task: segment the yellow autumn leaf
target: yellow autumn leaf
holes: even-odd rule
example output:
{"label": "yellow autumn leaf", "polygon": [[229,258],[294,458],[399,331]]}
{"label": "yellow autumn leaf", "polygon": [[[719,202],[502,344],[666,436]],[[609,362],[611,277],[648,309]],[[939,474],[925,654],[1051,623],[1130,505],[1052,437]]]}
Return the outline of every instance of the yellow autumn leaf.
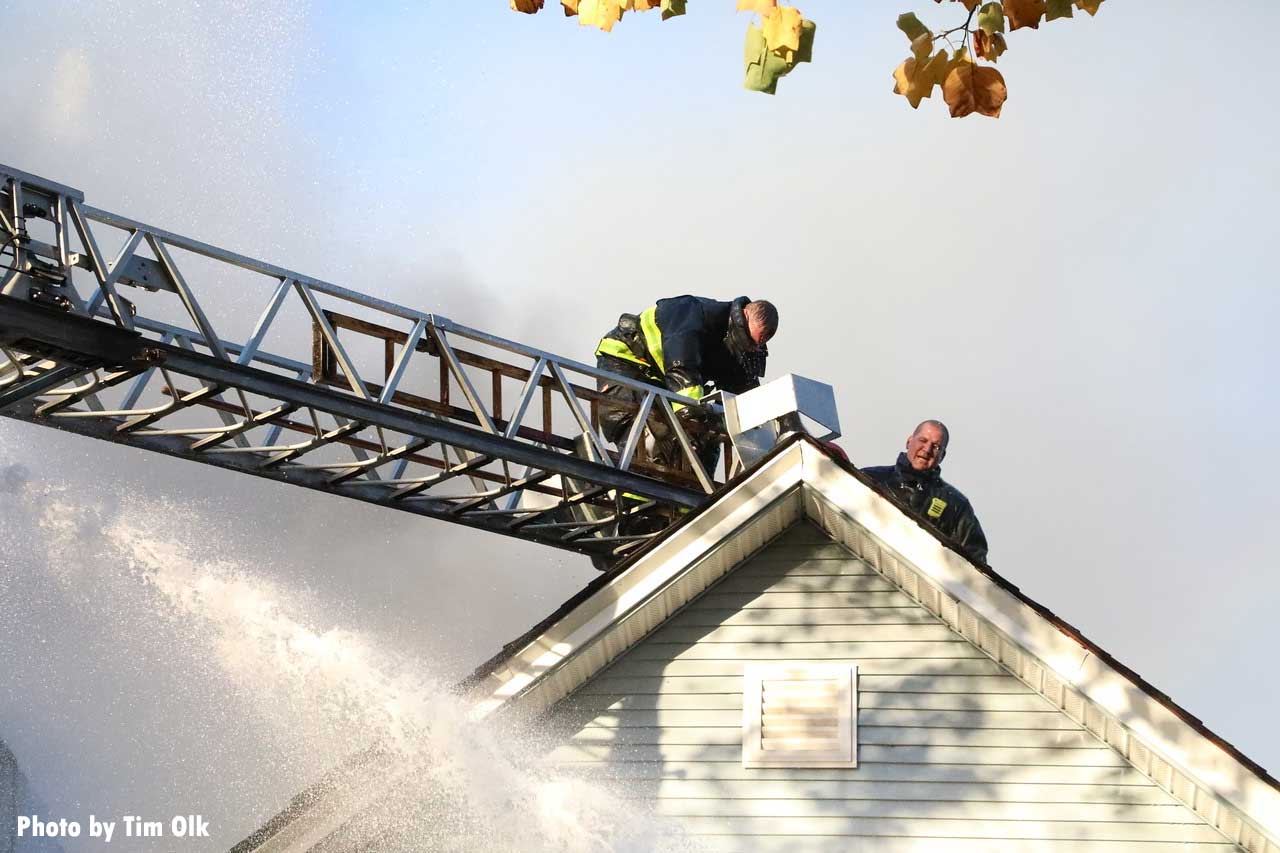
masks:
{"label": "yellow autumn leaf", "polygon": [[763,15],[762,28],[766,44],[771,51],[789,60],[800,48],[800,43],[803,26],[803,17],[796,7],[780,6],[769,11]]}
{"label": "yellow autumn leaf", "polygon": [[[898,25],[911,43],[911,56],[894,70],[895,93],[904,95],[914,109],[939,85],[954,117],[977,113],[998,117],[1008,93],[1002,75],[993,68],[976,65],[975,58],[995,63],[1007,48],[1004,31],[1039,27],[1041,22],[1069,16],[1076,8],[1094,15],[1105,0],[935,0],[936,4],[954,3],[968,10],[969,16],[962,25],[935,35],[911,12],[898,16]],[[780,0],[735,0],[737,10],[760,14],[761,26],[749,29],[746,65],[746,88],[773,93],[777,79],[800,62],[810,61],[814,29],[813,22],[805,20],[798,8],[780,4]],[[579,16],[579,23],[609,32],[627,12],[660,9],[662,20],[685,13],[687,0],[559,0],[566,16]],[[963,45],[953,58],[945,50],[930,56],[937,39],[964,30]],[[548,0],[508,0],[512,10],[532,14],[542,9]]]}
{"label": "yellow autumn leaf", "polygon": [[942,83],[948,69],[948,56],[946,50],[941,50],[926,62],[919,61],[914,57],[907,59],[894,71],[895,86],[894,93],[905,96],[913,109],[918,107],[922,99],[930,97],[934,86]]}
{"label": "yellow autumn leaf", "polygon": [[925,32],[911,42],[911,49],[913,54],[918,61],[926,62],[933,50],[934,40],[934,35],[930,32]]}
{"label": "yellow autumn leaf", "polygon": [[577,12],[580,25],[587,26],[595,26],[606,32],[610,32],[615,24],[620,21],[623,14],[623,0],[578,0]]}
{"label": "yellow autumn leaf", "polygon": [[962,117],[976,112],[991,117],[999,117],[1002,106],[1007,98],[1007,90],[1004,79],[997,69],[987,66],[979,66],[970,62],[958,62],[953,65],[943,84],[943,95],[953,117]]}
{"label": "yellow autumn leaf", "polygon": [[1026,27],[1038,29],[1040,21],[1047,9],[1046,0],[1004,0],[1003,6],[1011,31]]}

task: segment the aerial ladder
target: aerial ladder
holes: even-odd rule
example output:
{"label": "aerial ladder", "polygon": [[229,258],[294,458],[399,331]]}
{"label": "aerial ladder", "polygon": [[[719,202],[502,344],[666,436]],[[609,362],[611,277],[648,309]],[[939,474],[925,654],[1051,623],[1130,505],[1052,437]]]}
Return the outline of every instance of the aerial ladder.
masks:
{"label": "aerial ladder", "polygon": [[[797,397],[810,399],[807,414],[831,436],[839,431],[829,387],[793,376],[747,412],[727,393],[700,401],[732,426],[715,470],[707,470],[697,449],[706,440],[677,411],[694,400],[598,368],[211,245],[85,204],[82,191],[0,164],[0,415],[590,555],[603,566],[623,557],[706,500],[799,421]],[[621,447],[609,446],[596,426],[601,383],[632,385],[639,393],[633,427]],[[649,452],[645,426],[656,419],[668,425],[680,450],[676,464],[660,465]],[[633,515],[659,524],[628,525]]]}

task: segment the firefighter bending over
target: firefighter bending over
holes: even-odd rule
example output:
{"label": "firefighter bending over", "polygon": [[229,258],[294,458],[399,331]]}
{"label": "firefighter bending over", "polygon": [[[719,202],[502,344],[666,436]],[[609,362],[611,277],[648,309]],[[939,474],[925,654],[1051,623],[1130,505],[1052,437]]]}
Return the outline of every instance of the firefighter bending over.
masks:
{"label": "firefighter bending over", "polygon": [[[699,400],[715,389],[739,394],[758,386],[765,371],[768,342],[778,328],[778,312],[770,302],[740,297],[730,302],[686,295],[663,299],[638,315],[622,314],[616,327],[601,339],[596,350],[598,367]],[[643,393],[627,387],[602,383],[604,395],[633,405],[613,408],[603,401],[599,408],[600,426],[606,438],[620,446],[625,442]],[[675,467],[681,450],[664,421],[651,415],[648,426],[656,441],[655,462]],[[694,420],[706,417],[698,408],[682,408],[679,416]],[[704,446],[698,449],[707,464],[705,450],[715,450]]]}

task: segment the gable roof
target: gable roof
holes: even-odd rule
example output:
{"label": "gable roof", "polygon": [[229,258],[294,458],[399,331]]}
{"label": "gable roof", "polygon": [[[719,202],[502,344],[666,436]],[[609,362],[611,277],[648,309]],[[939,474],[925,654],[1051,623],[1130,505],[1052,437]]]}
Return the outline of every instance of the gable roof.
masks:
{"label": "gable roof", "polygon": [[803,436],[786,442],[744,476],[726,485],[711,502],[613,570],[600,577],[478,669],[464,685],[476,696],[481,713],[512,712],[535,715],[551,707],[641,640],[727,572],[793,524],[807,517],[998,663],[1122,754],[1128,761],[1247,851],[1280,851],[1280,784],[1266,771],[1076,629],[988,567],[973,564],[933,530],[920,524],[853,467],[832,457],[816,442]]}

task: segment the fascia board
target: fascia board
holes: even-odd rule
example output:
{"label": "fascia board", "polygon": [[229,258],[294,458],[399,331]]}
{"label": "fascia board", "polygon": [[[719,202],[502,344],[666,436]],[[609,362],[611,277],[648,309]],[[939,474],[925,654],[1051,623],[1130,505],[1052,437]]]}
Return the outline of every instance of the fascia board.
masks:
{"label": "fascia board", "polygon": [[1107,710],[1131,730],[1139,740],[1158,750],[1187,774],[1235,806],[1274,838],[1280,837],[1280,791],[1261,780],[1250,770],[1233,757],[1097,656],[1091,656],[1078,668],[1073,682],[1079,691]]}
{"label": "fascia board", "polygon": [[1024,649],[1054,671],[1055,675],[1124,723],[1141,740],[1246,814],[1267,832],[1280,837],[1280,792],[1092,652],[1012,593],[1003,588],[813,446],[805,442],[802,449],[804,485],[820,492],[826,499],[894,551],[948,595],[972,608]]}
{"label": "fascia board", "polygon": [[[656,548],[571,611],[504,664],[503,668],[490,675],[477,692],[476,715],[482,718],[493,713],[556,672],[577,653],[601,637],[627,615],[648,602],[673,579],[713,549],[724,544],[742,526],[800,483],[803,442],[798,442],[765,465],[661,543]],[[540,709],[522,704],[522,710],[533,713]],[[595,673],[579,674],[579,683]]]}

